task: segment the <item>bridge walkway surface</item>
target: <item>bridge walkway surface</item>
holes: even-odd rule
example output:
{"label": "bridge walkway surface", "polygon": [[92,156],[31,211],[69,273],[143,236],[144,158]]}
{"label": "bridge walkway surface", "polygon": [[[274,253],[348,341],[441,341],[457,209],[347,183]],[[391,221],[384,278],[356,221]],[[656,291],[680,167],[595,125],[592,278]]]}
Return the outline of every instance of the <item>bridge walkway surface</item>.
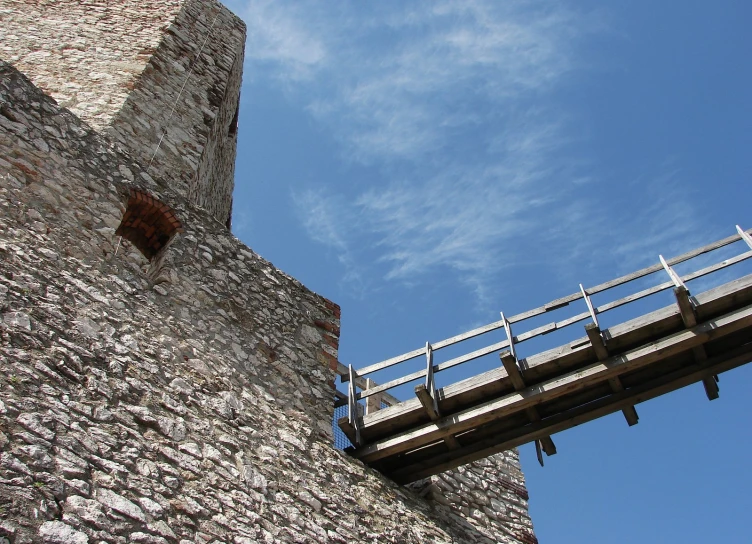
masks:
{"label": "bridge walkway surface", "polygon": [[[353,445],[347,452],[400,483],[408,483],[529,442],[534,442],[539,461],[557,451],[551,435],[620,410],[630,426],[639,422],[634,405],[700,381],[709,400],[719,397],[718,374],[752,361],[752,274],[737,278],[692,296],[686,283],[723,270],[725,280],[731,266],[752,257],[752,235],[737,226],[737,234],[668,260],[659,255],[657,264],[591,288],[580,287],[580,291],[534,309],[498,321],[357,370],[351,366],[339,368],[343,382],[348,382],[348,395],[339,402],[349,404],[348,415],[337,422]],[[598,319],[601,314],[671,289],[675,303],[602,330]],[[517,357],[517,346],[524,341],[585,321],[585,337],[522,359]],[[496,368],[437,389],[434,377],[440,372],[491,354],[500,356]],[[745,252],[681,276],[675,266],[741,241]],[[494,332],[503,330],[505,339],[436,364],[434,352]],[[596,307],[591,296],[655,274],[665,281]],[[424,356],[425,368],[378,385],[366,375]],[[578,300],[583,312],[518,333],[518,323],[568,306]],[[400,402],[385,391],[418,380],[414,398]],[[370,399],[371,410],[362,407]]]}

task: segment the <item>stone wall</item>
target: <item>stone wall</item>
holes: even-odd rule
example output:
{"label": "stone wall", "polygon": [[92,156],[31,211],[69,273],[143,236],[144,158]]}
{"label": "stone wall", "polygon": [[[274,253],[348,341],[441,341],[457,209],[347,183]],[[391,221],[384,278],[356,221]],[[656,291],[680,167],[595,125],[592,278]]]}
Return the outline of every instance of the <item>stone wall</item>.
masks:
{"label": "stone wall", "polygon": [[525,481],[520,466],[517,449],[497,454],[444,473],[410,484],[410,488],[426,498],[435,502],[438,510],[443,510],[443,514],[459,523],[468,522],[496,542],[504,542],[510,539],[528,544],[537,544],[528,510],[528,493],[525,486]]}
{"label": "stone wall", "polygon": [[229,224],[233,185],[236,136],[232,126],[238,107],[246,26],[216,0],[93,0],[0,0],[0,57],[14,65],[63,106],[68,108],[138,161],[149,166],[147,174],[155,178],[170,179],[175,189],[206,209],[223,224]]}
{"label": "stone wall", "polygon": [[[445,514],[441,506],[397,485],[332,447],[332,362],[336,362],[340,309],[251,252],[203,209],[190,202],[169,177],[150,177],[136,158],[112,148],[111,142],[54,102],[8,64],[0,63],[0,365],[0,535],[17,544],[25,542],[266,543],[281,542],[518,542],[510,514],[510,537],[491,537],[476,524]],[[132,187],[145,191],[172,208],[183,227],[166,252],[161,283],[152,282],[149,262],[127,242],[114,235]]]}

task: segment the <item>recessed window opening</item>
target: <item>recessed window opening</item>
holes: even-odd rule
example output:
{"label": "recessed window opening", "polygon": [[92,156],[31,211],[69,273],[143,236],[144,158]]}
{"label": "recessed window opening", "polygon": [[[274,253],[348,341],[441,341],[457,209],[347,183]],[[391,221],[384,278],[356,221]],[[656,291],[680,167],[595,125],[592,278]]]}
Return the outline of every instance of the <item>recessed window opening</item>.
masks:
{"label": "recessed window opening", "polygon": [[165,248],[176,233],[184,231],[181,224],[170,207],[142,191],[137,189],[132,189],[129,198],[125,213],[116,234],[130,241],[147,259],[151,260]]}

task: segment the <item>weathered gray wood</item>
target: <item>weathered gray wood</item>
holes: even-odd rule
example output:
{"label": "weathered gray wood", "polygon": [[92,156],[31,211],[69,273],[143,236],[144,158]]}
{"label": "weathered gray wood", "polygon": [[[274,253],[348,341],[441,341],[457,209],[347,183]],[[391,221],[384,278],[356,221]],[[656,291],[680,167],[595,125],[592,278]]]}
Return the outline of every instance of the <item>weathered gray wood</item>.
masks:
{"label": "weathered gray wood", "polygon": [[357,446],[357,438],[354,426],[350,423],[348,417],[343,417],[338,420],[338,425],[340,429],[341,429],[353,446]]}
{"label": "weathered gray wood", "polygon": [[694,327],[697,323],[697,319],[695,313],[693,304],[689,297],[689,292],[685,285],[674,287],[674,293],[685,327],[689,328]]}
{"label": "weathered gray wood", "polygon": [[[609,328],[609,343],[617,346],[634,345],[656,338],[655,334],[666,334],[680,330],[682,322],[676,305],[660,309],[643,316]],[[442,403],[454,411],[479,402],[501,392],[507,371],[500,369],[495,369],[450,385],[438,390],[438,395]],[[583,340],[571,343],[581,345],[574,348],[567,344],[525,359],[525,372],[536,377],[536,381],[546,379],[565,369],[578,368],[592,361],[589,341],[586,336]],[[704,320],[752,302],[752,274],[696,295],[698,315]],[[368,440],[375,440],[401,431],[412,425],[420,423],[423,410],[416,398],[364,418],[363,430],[368,433]],[[507,392],[513,388],[511,382],[507,382]],[[496,347],[500,350],[506,346],[502,343]],[[582,318],[587,318],[587,311]]]}
{"label": "weathered gray wood", "polygon": [[[441,417],[436,403],[436,399],[431,396],[423,383],[415,387],[415,393],[421,404],[432,421],[436,421]],[[449,450],[455,450],[461,447],[456,438],[451,434],[444,437],[443,440]]]}
{"label": "weathered gray wood", "polygon": [[[598,360],[603,361],[609,358],[609,352],[600,330],[594,322],[585,326],[585,329]],[[622,412],[629,426],[637,425],[639,417],[634,406],[626,407]],[[617,377],[613,377],[608,380],[611,387],[614,392],[620,392],[624,390],[621,380]]]}
{"label": "weathered gray wood", "polygon": [[418,384],[414,390],[416,395],[424,409],[432,421],[439,420],[440,414],[435,404],[434,399],[427,389],[425,384]]}
{"label": "weathered gray wood", "polygon": [[514,347],[515,341],[515,337],[512,335],[511,326],[508,320],[504,316],[503,312],[501,312],[501,321],[503,322],[506,335],[507,335],[507,339],[509,343],[509,349],[512,356],[516,359],[516,352]]}
{"label": "weathered gray wood", "polygon": [[600,361],[604,361],[610,356],[603,340],[599,326],[595,323],[590,323],[585,326],[586,333],[597,358]]}
{"label": "weathered gray wood", "polygon": [[536,456],[539,463],[542,468],[544,465],[543,457],[541,451],[541,445],[539,440],[535,440],[534,442],[535,446]]}
{"label": "weathered gray wood", "polygon": [[683,281],[678,275],[665,260],[661,254],[659,256],[660,261],[664,269],[667,273],[676,287],[686,287]]}
{"label": "weathered gray wood", "polygon": [[557,330],[557,323],[553,322],[538,327],[527,332],[516,335],[516,342],[520,343],[531,338],[547,334],[556,330]]}
{"label": "weathered gray wood", "polygon": [[752,249],[752,236],[746,232],[738,225],[736,225],[736,229],[742,240]]}
{"label": "weathered gray wood", "polygon": [[[690,299],[688,289],[683,285],[674,288],[674,293],[685,327],[690,328],[696,325],[697,321],[694,305]],[[719,389],[717,384],[713,377],[709,377],[702,380],[703,385],[706,395],[709,400],[714,400],[719,398]],[[693,348],[693,354],[698,362],[706,361],[707,357],[707,353],[703,346],[697,346]]]}
{"label": "weathered gray wood", "polygon": [[519,368],[516,357],[512,354],[511,350],[505,350],[500,353],[501,361],[514,387],[517,391],[524,389],[526,385]]}
{"label": "weathered gray wood", "polygon": [[440,439],[449,434],[455,434],[489,422],[500,417],[584,388],[590,385],[639,368],[706,342],[752,325],[752,306],[748,306],[716,319],[701,324],[691,329],[676,333],[663,339],[567,374],[529,388],[440,419],[436,422],[372,443],[355,451],[354,455],[365,462],[370,462],[418,447]]}
{"label": "weathered gray wood", "polygon": [[704,377],[730,370],[752,361],[752,350],[745,346],[731,353],[716,357],[703,363],[684,368],[621,393],[558,415],[505,436],[494,437],[462,448],[450,454],[437,456],[429,462],[402,465],[400,469],[389,474],[397,483],[403,484],[428,477],[518,446],[538,439],[542,436],[555,432],[560,432],[620,410],[629,405],[638,404],[700,381]]}
{"label": "weathered gray wood", "polygon": [[[515,390],[519,391],[525,389],[526,384],[520,370],[516,359],[509,349],[500,353],[500,358],[505,369],[513,384]],[[556,454],[556,449],[555,445],[550,437],[545,437],[540,440],[547,455],[552,455]],[[526,411],[528,418],[532,421],[539,421],[541,418],[535,407],[529,407]]]}
{"label": "weathered gray wood", "polygon": [[426,342],[426,358],[427,362],[426,379],[426,388],[432,399],[434,411],[438,414],[439,413],[437,400],[434,374],[433,355],[433,351],[430,343]]}
{"label": "weathered gray wood", "polygon": [[[338,361],[337,368],[337,374],[340,376],[343,383],[349,381],[349,368]],[[380,395],[383,403],[392,406],[400,403],[400,401],[391,395],[385,392]],[[355,381],[355,385],[362,390],[369,389],[368,380],[357,376],[357,371],[356,370],[354,379]]]}
{"label": "weathered gray wood", "polygon": [[349,373],[350,381],[348,391],[348,423],[354,430],[354,440],[350,441],[356,446],[362,445],[360,430],[360,416],[356,396],[354,376],[354,370],[351,364],[349,366]]}
{"label": "weathered gray wood", "polygon": [[597,313],[593,306],[593,305],[589,296],[582,284],[579,284],[580,290],[585,301],[590,315],[593,322],[598,328],[599,325],[596,313]]}

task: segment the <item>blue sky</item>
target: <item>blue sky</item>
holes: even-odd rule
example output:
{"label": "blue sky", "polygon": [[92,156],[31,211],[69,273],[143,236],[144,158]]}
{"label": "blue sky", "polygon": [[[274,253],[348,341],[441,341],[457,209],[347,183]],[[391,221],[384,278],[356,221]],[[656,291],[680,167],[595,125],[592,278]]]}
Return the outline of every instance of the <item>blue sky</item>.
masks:
{"label": "blue sky", "polygon": [[[534,1],[336,2],[228,0],[227,5],[247,21],[249,34],[242,96],[233,232],[278,267],[342,306],[341,362],[361,367],[498,319],[500,310],[513,315],[578,290],[578,284],[593,285],[732,234],[737,223],[749,229],[752,118],[751,3],[740,1]],[[531,513],[540,542],[742,542],[748,539],[751,477],[745,457],[752,443],[751,368],[742,368],[721,376],[721,399],[709,403],[700,384],[639,406],[640,424],[629,429],[619,413],[553,437],[560,451],[541,470],[529,445],[520,449],[531,495]],[[447,380],[480,372],[499,362],[493,358],[464,366]],[[733,276],[751,271],[740,266]]]}

